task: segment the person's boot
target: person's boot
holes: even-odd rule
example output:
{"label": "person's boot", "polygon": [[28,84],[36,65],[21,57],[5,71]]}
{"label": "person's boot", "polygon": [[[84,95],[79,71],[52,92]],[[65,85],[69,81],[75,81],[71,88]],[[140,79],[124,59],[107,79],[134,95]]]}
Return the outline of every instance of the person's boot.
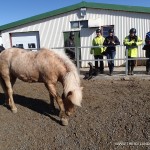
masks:
{"label": "person's boot", "polygon": [[150,75],[150,69],[146,69],[146,74],[149,75]]}
{"label": "person's boot", "polygon": [[109,75],[112,76],[113,75],[113,71],[111,69]]}
{"label": "person's boot", "polygon": [[101,69],[100,74],[104,74],[104,70],[102,70]]}
{"label": "person's boot", "polygon": [[131,75],[131,70],[129,65],[128,68],[128,75]]}
{"label": "person's boot", "polygon": [[146,72],[147,76],[149,73],[149,69],[147,65],[146,66]]}
{"label": "person's boot", "polygon": [[99,75],[98,74],[98,68],[96,68],[95,71],[95,76]]}
{"label": "person's boot", "polygon": [[104,74],[104,68],[100,68],[99,71],[100,69],[100,74]]}
{"label": "person's boot", "polygon": [[150,62],[148,61],[146,65],[146,74],[149,75],[150,75]]}
{"label": "person's boot", "polygon": [[113,74],[113,68],[110,68],[109,71],[109,75],[112,76]]}
{"label": "person's boot", "polygon": [[148,59],[146,62],[146,74],[148,74]]}
{"label": "person's boot", "polygon": [[134,71],[134,66],[131,66],[131,75],[134,75],[133,69]]}

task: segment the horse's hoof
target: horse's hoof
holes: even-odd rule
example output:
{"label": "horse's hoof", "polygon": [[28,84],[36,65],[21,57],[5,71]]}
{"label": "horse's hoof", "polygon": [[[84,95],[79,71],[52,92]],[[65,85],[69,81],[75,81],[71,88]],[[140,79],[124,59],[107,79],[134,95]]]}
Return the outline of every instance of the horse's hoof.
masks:
{"label": "horse's hoof", "polygon": [[69,116],[73,115],[72,114],[71,112],[67,111],[66,110],[66,115]]}
{"label": "horse's hoof", "polygon": [[62,125],[67,126],[68,124],[68,122],[67,118],[61,118]]}
{"label": "horse's hoof", "polygon": [[17,109],[11,109],[12,113],[17,113]]}

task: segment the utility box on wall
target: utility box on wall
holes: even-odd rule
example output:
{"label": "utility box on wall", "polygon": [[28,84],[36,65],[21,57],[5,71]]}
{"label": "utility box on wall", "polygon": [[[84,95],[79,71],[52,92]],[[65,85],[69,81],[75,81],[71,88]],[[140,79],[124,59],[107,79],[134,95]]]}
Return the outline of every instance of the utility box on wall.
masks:
{"label": "utility box on wall", "polygon": [[81,18],[82,17],[86,16],[86,8],[81,8],[80,11]]}

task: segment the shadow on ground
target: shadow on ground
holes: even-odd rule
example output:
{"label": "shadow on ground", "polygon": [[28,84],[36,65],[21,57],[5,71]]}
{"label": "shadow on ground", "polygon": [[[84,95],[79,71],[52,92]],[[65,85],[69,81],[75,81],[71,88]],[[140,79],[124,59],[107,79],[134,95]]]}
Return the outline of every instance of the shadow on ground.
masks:
{"label": "shadow on ground", "polygon": [[[40,99],[35,99],[23,96],[16,94],[13,95],[15,102],[15,103],[27,108],[32,110],[43,115],[47,116],[54,121],[60,124],[60,121],[55,119],[53,116],[59,116],[59,111],[56,107],[55,109],[50,107],[50,104],[49,104],[44,101]],[[1,101],[0,100],[0,105],[4,105],[5,101],[5,95],[2,93],[0,93]]]}

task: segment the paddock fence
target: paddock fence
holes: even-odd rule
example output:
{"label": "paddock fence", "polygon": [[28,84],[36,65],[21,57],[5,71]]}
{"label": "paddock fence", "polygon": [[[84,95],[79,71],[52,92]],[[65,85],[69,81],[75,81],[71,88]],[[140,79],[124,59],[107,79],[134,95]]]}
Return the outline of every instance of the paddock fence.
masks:
{"label": "paddock fence", "polygon": [[[59,52],[59,50],[64,51],[68,48],[75,49],[75,57],[76,65],[79,73],[80,75],[81,63],[84,62],[90,62],[101,61],[105,61],[107,62],[109,60],[120,61],[120,60],[124,61],[125,68],[124,73],[126,75],[128,75],[128,60],[137,60],[135,61],[142,60],[147,60],[150,58],[143,57],[139,57],[129,58],[125,56],[128,56],[128,49],[126,49],[126,46],[122,45],[117,45],[116,48],[118,47],[122,47],[124,50],[124,54],[125,52],[124,58],[117,58],[115,57],[114,59],[110,59],[104,58],[106,59],[102,58],[104,59],[82,59],[81,55],[83,55],[79,53],[81,53],[81,49],[86,48],[90,49],[93,48],[104,47],[103,45],[101,46],[91,46],[75,47],[53,47],[50,49],[55,49],[56,51],[56,48]],[[138,50],[140,50],[139,48]],[[90,56],[90,53],[89,54]]]}

